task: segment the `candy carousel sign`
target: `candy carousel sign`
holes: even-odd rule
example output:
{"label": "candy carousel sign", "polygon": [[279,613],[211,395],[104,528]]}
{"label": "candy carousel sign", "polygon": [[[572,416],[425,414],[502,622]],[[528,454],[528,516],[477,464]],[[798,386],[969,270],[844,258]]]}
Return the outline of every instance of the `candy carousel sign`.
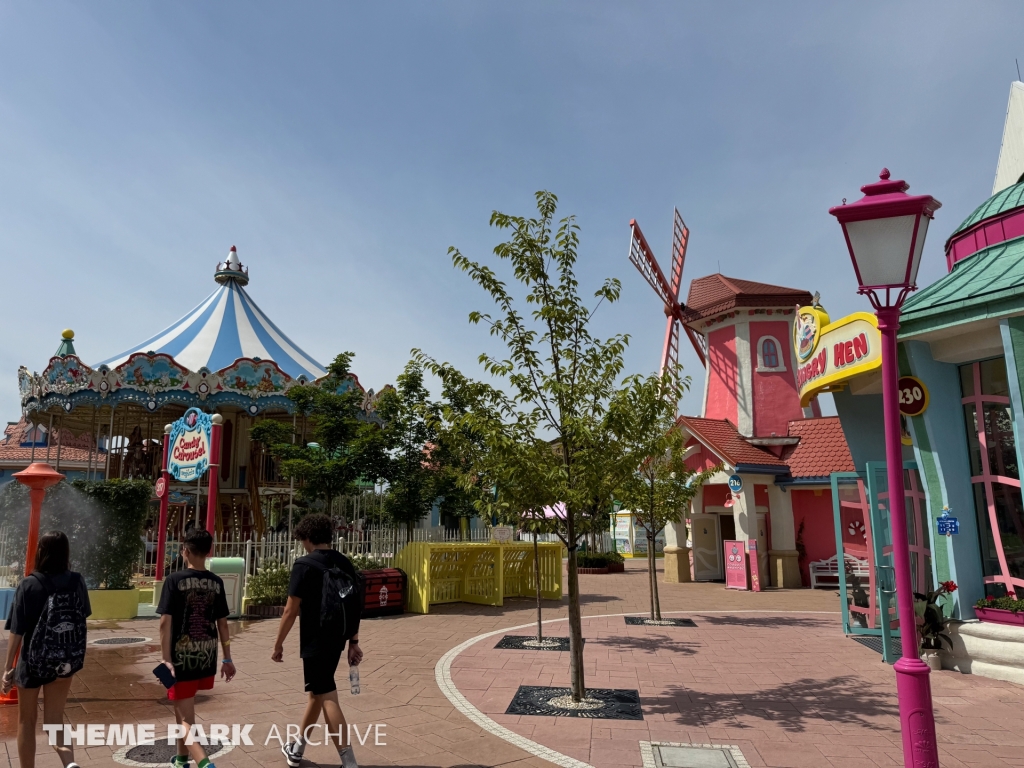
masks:
{"label": "candy carousel sign", "polygon": [[207,470],[210,464],[212,420],[211,416],[191,407],[182,418],[173,423],[170,435],[170,451],[167,471],[177,480],[187,482],[201,477]]}

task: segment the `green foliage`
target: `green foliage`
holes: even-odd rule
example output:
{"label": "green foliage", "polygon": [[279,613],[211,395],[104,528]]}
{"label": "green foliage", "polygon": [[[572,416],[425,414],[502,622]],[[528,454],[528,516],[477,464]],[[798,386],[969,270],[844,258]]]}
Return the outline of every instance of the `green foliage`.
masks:
{"label": "green foliage", "polygon": [[1024,599],[1016,599],[1014,596],[1006,595],[998,598],[990,597],[982,598],[976,602],[974,608],[1007,610],[1016,613],[1024,611]]}
{"label": "green foliage", "polygon": [[358,480],[378,481],[384,476],[386,459],[380,426],[367,418],[363,408],[364,393],[352,382],[350,367],[353,353],[343,352],[328,367],[328,377],[316,385],[298,386],[289,389],[288,395],[300,413],[312,422],[313,441],[306,445],[292,444],[293,435],[290,426],[268,419],[259,422],[250,429],[251,438],[268,446],[270,453],[281,460],[281,476],[297,480],[299,497],[308,502],[322,501],[328,510],[334,498],[356,492]]}
{"label": "green foliage", "polygon": [[385,511],[394,522],[411,527],[429,512],[436,496],[428,450],[432,447],[435,435],[427,419],[430,411],[429,393],[423,382],[423,368],[412,361],[397,378],[396,386],[382,392],[377,404],[377,414],[383,421],[382,440],[386,453],[381,474],[388,482],[388,490],[384,502]]}
{"label": "green foliage", "polygon": [[[41,510],[40,531],[62,530],[69,538],[72,569],[82,573],[89,588],[127,589],[131,587],[133,572],[143,547],[141,537],[149,511],[152,487],[146,480],[114,480],[99,482],[60,482],[46,491]],[[0,523],[10,528],[10,559],[23,567],[26,544],[29,509],[29,493],[27,488],[19,483],[13,482],[4,486],[0,494]]]}
{"label": "green foliage", "polygon": [[91,579],[109,589],[131,589],[135,566],[144,546],[141,538],[149,512],[149,503],[153,494],[152,484],[143,480],[113,479],[111,480],[90,482],[82,480],[73,481],[71,485],[85,496],[97,502],[104,513],[94,524],[95,539],[85,555]]}
{"label": "green foliage", "polygon": [[246,588],[249,604],[263,606],[283,606],[287,601],[288,589],[290,578],[290,569],[274,559],[269,561],[247,580]]}
{"label": "green foliage", "polygon": [[386,561],[363,554],[354,554],[347,557],[357,571],[364,571],[381,569],[387,567]]}

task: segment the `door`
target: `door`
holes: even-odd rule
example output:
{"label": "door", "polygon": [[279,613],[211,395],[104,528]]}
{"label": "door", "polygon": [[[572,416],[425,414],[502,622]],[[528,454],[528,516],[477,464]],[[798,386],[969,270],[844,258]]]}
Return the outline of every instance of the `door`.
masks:
{"label": "door", "polygon": [[720,555],[719,514],[694,514],[691,518],[691,536],[693,547],[694,579],[700,581],[720,580],[725,577],[722,572]]}
{"label": "door", "polygon": [[762,588],[771,585],[769,566],[769,545],[767,533],[768,530],[765,513],[758,511],[756,515],[758,561],[759,577]]}

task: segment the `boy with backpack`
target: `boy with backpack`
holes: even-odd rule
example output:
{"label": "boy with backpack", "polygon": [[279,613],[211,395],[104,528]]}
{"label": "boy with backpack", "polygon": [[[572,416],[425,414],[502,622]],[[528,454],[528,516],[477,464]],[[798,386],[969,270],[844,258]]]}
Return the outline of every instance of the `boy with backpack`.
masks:
{"label": "boy with backpack", "polygon": [[[160,616],[160,634],[163,664],[173,672],[175,683],[168,691],[168,697],[173,703],[177,723],[185,728],[186,736],[195,722],[195,696],[198,690],[212,690],[216,676],[218,637],[222,648],[221,675],[229,683],[236,671],[230,656],[230,637],[226,618],[229,613],[223,581],[205,568],[205,561],[212,548],[213,540],[209,531],[195,528],[186,534],[181,551],[187,568],[171,574],[164,580],[157,612]],[[184,738],[177,738],[177,755],[172,760],[172,768],[188,768],[190,753],[198,768],[214,768],[201,744],[196,742],[186,745]]]}
{"label": "boy with backpack", "polygon": [[282,750],[289,768],[298,768],[303,757],[307,729],[317,723],[322,712],[340,757],[342,768],[359,768],[347,736],[347,725],[338,698],[335,675],[342,653],[348,644],[347,660],[350,666],[358,665],[364,656],[357,641],[363,598],[362,581],[349,560],[331,546],[333,527],[331,519],[322,513],[305,516],[296,526],[294,534],[308,554],[295,560],[292,570],[287,602],[281,621],[272,656],[274,662],[283,662],[283,644],[297,617],[300,621],[300,648],[305,686],[309,698],[301,723],[299,740],[283,745]]}

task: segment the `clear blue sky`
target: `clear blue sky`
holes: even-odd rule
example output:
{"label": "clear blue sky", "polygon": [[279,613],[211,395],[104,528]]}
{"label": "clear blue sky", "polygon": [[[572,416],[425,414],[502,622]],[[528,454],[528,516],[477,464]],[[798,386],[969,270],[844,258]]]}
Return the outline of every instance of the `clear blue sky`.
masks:
{"label": "clear blue sky", "polygon": [[[212,269],[234,243],[251,272],[250,294],[282,329],[321,362],[350,349],[362,383],[376,389],[393,380],[416,346],[471,371],[488,338],[465,321],[468,311],[487,307],[477,289],[449,265],[448,245],[484,258],[499,238],[486,224],[492,208],[529,214],[535,189],[551,189],[582,226],[581,279],[589,290],[611,274],[623,280],[623,301],[600,314],[601,331],[631,333],[630,371],[652,371],[658,363],[665,319],[651,291],[627,261],[628,221],[636,216],[658,255],[668,255],[672,206],[678,206],[693,232],[685,280],[714,272],[819,291],[833,317],[862,307],[839,231],[826,209],[876,177],[881,166],[944,202],[931,231],[920,282],[925,285],[943,274],[942,241],[991,190],[1015,56],[1024,58],[1024,3],[492,3],[475,1],[444,3],[117,3],[0,2],[0,278],[5,289],[0,351],[0,419],[18,419],[17,367],[41,371],[69,326],[84,361],[93,364],[141,341],[184,314],[213,290]],[[703,371],[687,348],[683,359],[695,383],[683,411],[697,412]]]}

